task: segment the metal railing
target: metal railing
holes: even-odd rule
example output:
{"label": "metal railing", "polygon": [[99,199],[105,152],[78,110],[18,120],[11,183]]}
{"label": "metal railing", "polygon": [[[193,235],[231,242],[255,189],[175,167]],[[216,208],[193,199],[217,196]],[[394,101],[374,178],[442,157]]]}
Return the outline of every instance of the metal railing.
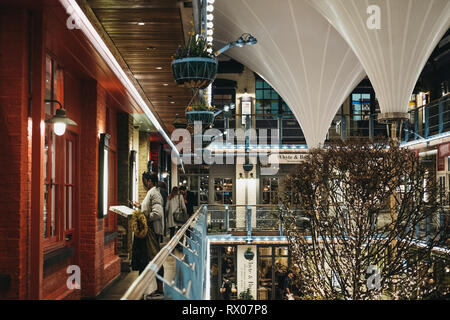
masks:
{"label": "metal railing", "polygon": [[[171,300],[200,300],[204,298],[205,291],[207,246],[206,237],[206,214],[207,208],[205,205],[200,207],[180,229],[168,243],[159,252],[147,266],[138,278],[134,281],[125,294],[120,298],[123,300],[139,300],[144,299],[150,293],[150,289],[156,279],[160,281],[164,284],[164,299]],[[175,278],[170,282],[157,273],[170,256],[175,260]],[[174,251],[177,246],[181,246],[182,250],[182,257],[175,256]]]}
{"label": "metal railing", "polygon": [[[255,233],[265,233],[280,236],[284,236],[283,221],[283,217],[284,211],[281,206],[268,204],[270,205],[259,204],[261,205],[209,205],[207,214],[208,234],[220,234],[232,232],[246,232],[249,238]],[[305,233],[307,230],[306,225],[309,220],[302,214],[301,210],[295,210],[298,220],[299,226],[303,225]]]}
{"label": "metal railing", "polygon": [[[285,236],[283,218],[287,212],[279,205],[209,205],[207,213],[207,231],[209,235],[215,235],[233,233],[245,233],[249,239],[255,234],[276,235],[281,237]],[[427,242],[433,236],[443,247],[450,236],[445,228],[448,223],[449,215],[449,207],[442,207],[436,214],[415,226],[415,237],[418,239],[427,239]],[[302,210],[294,210],[296,224],[300,231],[306,236],[311,235],[309,220]],[[378,223],[382,225],[390,219],[390,214],[387,210],[386,212],[381,212]]]}
{"label": "metal railing", "polygon": [[[406,142],[428,137],[450,131],[450,96],[446,96],[423,106],[413,109],[408,112],[410,116],[402,128],[401,136],[402,140]],[[329,129],[326,141],[340,140],[344,140],[348,138],[361,137],[366,138],[387,137],[387,132],[386,125],[377,121],[378,114],[343,114],[341,113],[336,115]],[[254,114],[250,115],[253,124],[256,129],[267,129],[276,130],[280,138],[280,144],[302,143],[306,142],[304,135],[298,122],[293,114],[267,114]],[[235,114],[228,117],[218,116],[215,120],[214,127],[224,131],[228,128],[242,127],[242,114]]]}

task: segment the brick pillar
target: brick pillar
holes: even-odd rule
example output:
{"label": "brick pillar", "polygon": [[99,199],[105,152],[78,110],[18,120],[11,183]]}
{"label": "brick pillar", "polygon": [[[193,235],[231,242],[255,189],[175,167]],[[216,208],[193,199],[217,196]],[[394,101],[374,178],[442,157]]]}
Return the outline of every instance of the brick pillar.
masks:
{"label": "brick pillar", "polygon": [[[133,126],[133,120],[132,116],[126,113],[120,113],[118,116],[118,128],[117,132],[118,136],[118,182],[118,200],[119,204],[128,206],[128,201],[131,197],[129,193],[130,183],[130,174],[129,170],[130,162],[130,146],[132,143],[134,131]],[[118,215],[118,238],[117,247],[119,256],[121,259],[121,272],[130,272],[131,249],[132,247],[131,219]]]}
{"label": "brick pillar", "polygon": [[142,183],[142,179],[141,177],[143,172],[147,171],[147,165],[149,158],[150,149],[150,145],[149,134],[144,132],[140,132],[139,135],[139,148],[138,152],[139,170],[138,175],[140,176],[138,177],[139,183],[139,189],[138,196],[139,202],[142,202],[145,197],[147,193]]}
{"label": "brick pillar", "polygon": [[120,113],[117,118],[118,118],[117,140],[118,162],[118,203],[121,205],[128,205],[128,201],[130,198],[129,192],[130,182],[129,168],[130,162],[130,145],[132,141],[133,131],[133,120],[132,116],[126,113]]}
{"label": "brick pillar", "polygon": [[102,285],[102,273],[104,266],[104,261],[103,257],[104,249],[104,232],[103,219],[98,219],[98,164],[99,134],[104,132],[106,119],[106,97],[104,89],[95,81],[86,81],[83,85],[83,106],[81,124],[83,129],[80,136],[81,146],[81,178],[80,185],[83,186],[80,190],[81,205],[80,212],[80,241],[79,246],[80,254],[81,282],[82,296],[87,297],[94,297],[100,292]]}
{"label": "brick pillar", "polygon": [[0,55],[0,178],[0,299],[25,299],[27,294],[27,226],[29,201],[28,168],[28,136],[27,113],[28,108],[27,91],[27,39],[28,17],[25,11],[5,9],[0,11],[0,47],[5,49]]}

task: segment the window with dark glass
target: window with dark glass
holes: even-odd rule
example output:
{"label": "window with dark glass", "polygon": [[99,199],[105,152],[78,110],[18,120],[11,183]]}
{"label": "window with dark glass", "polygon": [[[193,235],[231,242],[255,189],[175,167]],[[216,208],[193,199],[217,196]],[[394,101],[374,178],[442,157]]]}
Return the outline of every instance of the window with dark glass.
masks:
{"label": "window with dark glass", "polygon": [[304,136],[300,126],[292,111],[279,94],[263,79],[256,75],[255,78],[255,98],[256,128],[261,129],[273,129],[278,130],[278,115],[283,115],[282,124],[282,140],[284,144],[295,143],[304,143]]}
{"label": "window with dark glass", "polygon": [[367,120],[370,115],[371,96],[370,93],[353,93],[352,96],[352,111],[353,119],[354,121]]}

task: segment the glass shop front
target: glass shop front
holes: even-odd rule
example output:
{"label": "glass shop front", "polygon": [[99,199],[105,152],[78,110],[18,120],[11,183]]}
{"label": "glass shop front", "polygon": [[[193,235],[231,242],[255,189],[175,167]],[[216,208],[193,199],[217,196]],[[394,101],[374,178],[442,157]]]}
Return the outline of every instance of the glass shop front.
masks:
{"label": "glass shop front", "polygon": [[[256,277],[254,292],[256,292],[256,298],[252,294],[253,299],[262,300],[282,300],[282,283],[287,271],[291,268],[292,260],[287,246],[273,245],[257,245],[252,247],[256,247],[256,253],[254,256],[256,263],[255,277]],[[224,277],[226,275],[231,282],[231,289],[230,300],[238,300],[240,296],[238,291],[239,287],[238,283],[243,283],[246,279],[240,279],[243,275],[241,268],[245,268],[245,265],[241,262],[246,260],[238,258],[238,246],[249,247],[245,245],[212,245],[210,253],[210,300],[224,300],[224,294],[219,290],[223,287]]]}

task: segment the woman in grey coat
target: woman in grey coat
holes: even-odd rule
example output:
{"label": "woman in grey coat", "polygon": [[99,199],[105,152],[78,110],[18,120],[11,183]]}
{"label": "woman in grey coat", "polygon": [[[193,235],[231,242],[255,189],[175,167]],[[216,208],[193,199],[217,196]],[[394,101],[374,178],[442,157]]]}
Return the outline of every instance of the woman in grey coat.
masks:
{"label": "woman in grey coat", "polygon": [[174,236],[176,229],[183,225],[181,223],[177,223],[174,219],[174,213],[180,211],[187,212],[187,211],[183,196],[179,192],[178,187],[173,187],[172,191],[168,198],[166,209],[167,217],[167,227],[170,231],[170,239]]}

